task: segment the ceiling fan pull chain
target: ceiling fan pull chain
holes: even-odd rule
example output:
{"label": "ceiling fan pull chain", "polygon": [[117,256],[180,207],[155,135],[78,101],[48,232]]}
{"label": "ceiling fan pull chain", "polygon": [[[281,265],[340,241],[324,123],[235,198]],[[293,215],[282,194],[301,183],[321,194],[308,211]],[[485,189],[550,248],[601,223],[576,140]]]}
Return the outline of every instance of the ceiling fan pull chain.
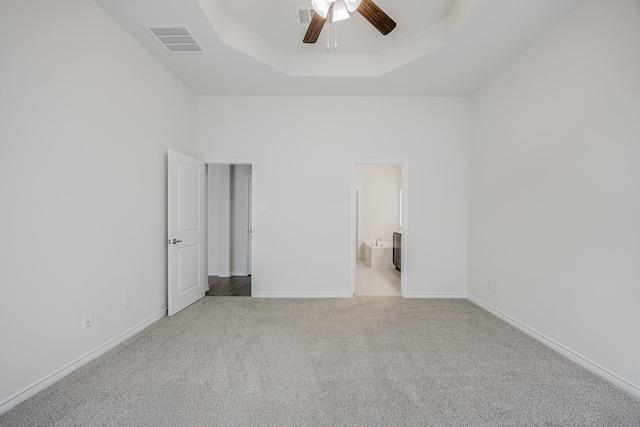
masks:
{"label": "ceiling fan pull chain", "polygon": [[327,38],[326,49],[328,51],[330,51],[330,35],[329,37],[330,32],[329,29],[327,29],[326,34],[327,34]]}
{"label": "ceiling fan pull chain", "polygon": [[338,42],[338,24],[337,22],[333,25],[335,25],[335,29],[334,44],[334,50],[337,50]]}

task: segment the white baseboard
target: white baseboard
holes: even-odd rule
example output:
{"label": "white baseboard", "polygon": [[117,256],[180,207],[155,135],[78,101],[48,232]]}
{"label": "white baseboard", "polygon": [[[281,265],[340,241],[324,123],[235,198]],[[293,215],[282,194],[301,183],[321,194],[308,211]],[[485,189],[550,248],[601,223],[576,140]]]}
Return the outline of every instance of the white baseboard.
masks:
{"label": "white baseboard", "polygon": [[[634,396],[640,399],[640,387],[636,386],[577,353],[525,325],[487,304],[474,296],[462,293],[408,293],[405,298],[465,298],[494,315],[585,368]],[[96,358],[143,330],[166,315],[166,310],[153,316],[108,342],[81,357],[39,381],[29,386],[0,403],[0,414],[4,413]],[[253,297],[262,298],[351,298],[350,293],[293,293],[259,292],[253,294]]]}
{"label": "white baseboard", "polygon": [[[349,292],[343,293],[288,293],[266,292],[256,292],[251,296],[258,298],[352,298],[353,296]],[[468,295],[465,293],[448,293],[426,292],[415,292],[406,294],[404,298],[436,298],[459,299],[465,299]]]}
{"label": "white baseboard", "polygon": [[226,278],[230,277],[243,276],[248,276],[247,272],[245,271],[233,271],[230,273],[208,272],[208,276],[214,276]]}
{"label": "white baseboard", "polygon": [[404,298],[424,298],[439,299],[437,298],[446,299],[465,299],[468,295],[465,293],[452,293],[430,292],[409,292],[404,295]]}
{"label": "white baseboard", "polygon": [[252,297],[259,298],[351,298],[352,296],[349,292],[343,293],[289,293],[267,292],[256,292],[252,294]]}
{"label": "white baseboard", "polygon": [[161,312],[153,316],[127,331],[102,345],[42,379],[22,390],[0,403],[0,414],[3,414],[32,396],[65,377],[69,374],[123,342],[149,326],[158,320],[166,316],[166,309]]}
{"label": "white baseboard", "polygon": [[621,389],[629,393],[637,398],[640,398],[640,387],[629,382],[579,354],[509,316],[494,308],[490,305],[469,294],[466,299],[482,308],[525,333],[535,339],[595,374],[610,382]]}

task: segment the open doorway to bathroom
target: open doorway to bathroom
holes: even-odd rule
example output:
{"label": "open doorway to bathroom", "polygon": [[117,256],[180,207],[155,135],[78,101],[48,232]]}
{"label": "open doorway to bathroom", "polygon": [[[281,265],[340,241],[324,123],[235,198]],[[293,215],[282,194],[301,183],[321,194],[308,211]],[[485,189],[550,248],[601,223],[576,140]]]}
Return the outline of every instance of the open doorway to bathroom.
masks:
{"label": "open doorway to bathroom", "polygon": [[399,296],[403,294],[402,237],[406,213],[403,187],[406,177],[405,172],[406,164],[397,162],[354,162],[353,217],[354,230],[352,255],[354,264],[352,282],[353,295],[372,295]]}
{"label": "open doorway to bathroom", "polygon": [[208,290],[205,296],[252,296],[252,290],[252,197],[252,164],[207,164],[208,203],[207,208],[207,249]]}

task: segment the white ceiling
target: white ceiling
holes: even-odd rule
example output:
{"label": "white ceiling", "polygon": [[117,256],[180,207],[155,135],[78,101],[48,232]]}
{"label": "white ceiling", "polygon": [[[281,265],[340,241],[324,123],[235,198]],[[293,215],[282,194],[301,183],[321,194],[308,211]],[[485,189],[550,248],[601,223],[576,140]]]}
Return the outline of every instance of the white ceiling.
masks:
{"label": "white ceiling", "polygon": [[[352,13],[351,18],[338,24],[338,50],[326,50],[327,34],[332,45],[336,28],[326,25],[316,45],[301,43],[307,28],[297,23],[296,7],[309,7],[310,0],[94,0],[197,95],[292,95],[365,96],[470,96],[583,0],[374,0],[398,25],[388,36],[383,36],[358,13]],[[170,53],[146,30],[145,25],[186,25],[205,53]]]}
{"label": "white ceiling", "polygon": [[[378,5],[393,19],[398,23],[402,17],[402,25],[398,25],[386,38],[357,13],[351,13],[351,18],[338,24],[339,49],[334,53],[339,54],[379,54],[396,43],[416,34],[423,29],[445,18],[456,0],[431,0],[427,1],[413,0],[376,0]],[[297,25],[296,6],[311,8],[310,0],[250,1],[226,0],[217,0],[226,16],[248,28],[263,38],[290,53],[301,54],[326,54],[326,28],[315,45],[307,45],[301,42],[308,27]],[[334,35],[331,31],[330,38],[333,45]]]}

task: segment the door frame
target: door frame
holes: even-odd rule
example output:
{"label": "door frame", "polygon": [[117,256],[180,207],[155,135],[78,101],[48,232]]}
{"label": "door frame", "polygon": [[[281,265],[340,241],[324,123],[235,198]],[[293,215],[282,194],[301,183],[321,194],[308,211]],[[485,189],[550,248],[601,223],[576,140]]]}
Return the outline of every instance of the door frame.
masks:
{"label": "door frame", "polygon": [[356,290],[356,268],[357,258],[356,246],[357,242],[356,217],[356,165],[394,165],[401,166],[402,174],[402,239],[401,253],[403,254],[402,262],[401,281],[401,296],[405,297],[408,291],[408,284],[409,268],[406,255],[408,246],[409,186],[408,182],[409,172],[409,164],[408,160],[403,160],[366,159],[362,160],[352,160],[350,174],[350,252],[350,295],[353,296]]}
{"label": "door frame", "polygon": [[246,263],[245,271],[248,277],[252,275],[252,237],[253,207],[253,202],[252,198],[253,192],[253,173],[252,171],[252,175],[245,175],[245,225],[247,229],[246,232],[245,265]]}
{"label": "door frame", "polygon": [[[251,165],[251,215],[251,227],[252,231],[251,248],[250,247],[252,272],[251,279],[251,297],[254,297],[256,287],[256,275],[254,272],[253,274],[255,263],[254,237],[256,228],[255,229],[256,205],[255,187],[256,165],[256,161],[252,159],[240,159],[236,160],[232,159],[206,159],[202,160],[205,164],[205,170],[208,174],[208,170],[207,165]],[[209,250],[208,245],[208,221],[206,221],[206,229],[205,250],[206,262],[208,262],[208,254]],[[209,203],[205,203],[205,217],[208,218],[209,213],[208,204]],[[209,193],[207,188],[207,202],[208,202]],[[207,184],[208,186],[208,175],[205,178]],[[208,265],[206,270],[208,274]]]}

